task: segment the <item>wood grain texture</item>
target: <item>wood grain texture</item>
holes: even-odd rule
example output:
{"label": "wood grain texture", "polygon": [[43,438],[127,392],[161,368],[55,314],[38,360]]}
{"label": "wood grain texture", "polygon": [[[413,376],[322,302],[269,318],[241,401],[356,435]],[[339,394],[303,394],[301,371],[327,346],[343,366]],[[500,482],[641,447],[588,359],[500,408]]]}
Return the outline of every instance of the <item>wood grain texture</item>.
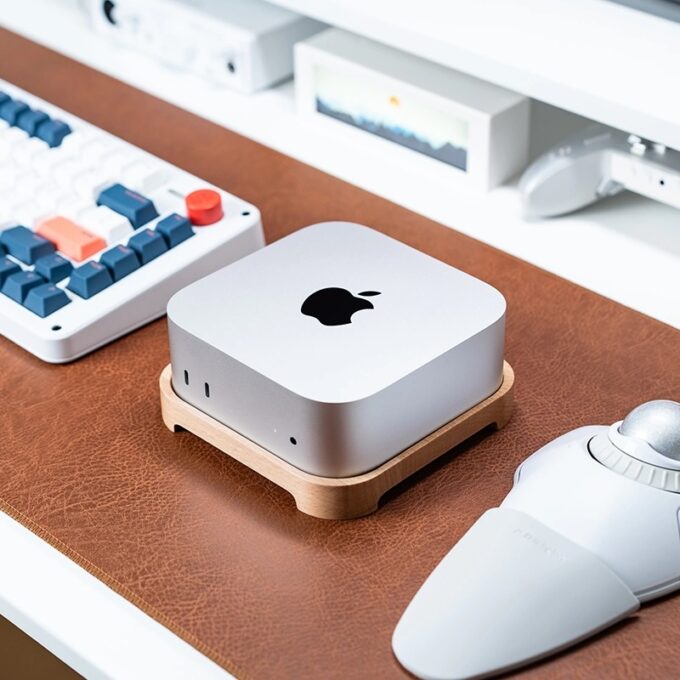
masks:
{"label": "wood grain texture", "polygon": [[333,478],[314,476],[292,465],[179,398],[172,388],[172,370],[170,364],[164,368],[159,379],[161,411],[164,422],[170,431],[186,430],[204,440],[290,493],[294,498],[298,509],[305,514],[322,519],[355,519],[375,512],[382,497],[386,492],[470,437],[491,426],[499,429],[506,425],[511,416],[514,381],[514,373],[508,363],[504,361],[502,385],[489,397],[373,470],[353,477]]}
{"label": "wood grain texture", "polygon": [[[498,505],[511,487],[514,469],[524,458],[557,436],[580,425],[614,423],[639,402],[657,398],[680,399],[679,332],[496,250],[6,32],[0,30],[0,76],[258,205],[269,243],[305,225],[331,219],[361,222],[498,287],[507,299],[506,358],[517,374],[512,420],[498,432],[474,436],[387,493],[377,513],[348,522],[323,521],[298,512],[289,494],[197,437],[176,436],[163,425],[158,398],[158,375],[170,360],[165,319],[153,323],[70,365],[48,366],[0,337],[0,507],[243,680],[391,679],[408,677],[393,657],[389,640],[401,613],[432,569],[485,510]],[[636,617],[596,638],[522,672],[530,678],[675,678],[680,664],[680,597],[669,597],[644,607]]]}

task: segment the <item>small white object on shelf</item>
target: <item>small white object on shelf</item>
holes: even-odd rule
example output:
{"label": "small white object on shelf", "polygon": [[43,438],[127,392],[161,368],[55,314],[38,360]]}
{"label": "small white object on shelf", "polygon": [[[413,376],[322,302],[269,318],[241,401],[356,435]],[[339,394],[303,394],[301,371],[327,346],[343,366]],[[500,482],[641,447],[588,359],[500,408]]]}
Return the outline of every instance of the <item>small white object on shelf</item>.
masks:
{"label": "small white object on shelf", "polygon": [[530,216],[551,217],[570,213],[627,189],[680,209],[680,152],[668,149],[663,145],[601,125],[595,125],[564,140],[540,157],[524,172],[519,185],[526,214]]}
{"label": "small white object on shelf", "polygon": [[348,136],[363,135],[362,142],[378,155],[385,155],[396,162],[402,162],[410,171],[447,172],[456,177],[466,176],[475,187],[490,189],[499,185],[523,169],[527,162],[529,138],[529,99],[514,92],[339,29],[329,29],[295,46],[296,97],[299,111],[319,119],[336,131],[343,126]]}
{"label": "small white object on shelf", "polygon": [[266,88],[291,76],[293,71],[293,44],[323,29],[325,24],[260,0],[86,0],[93,28],[99,33],[126,47],[145,52],[162,62],[195,74],[215,83],[247,93]]}

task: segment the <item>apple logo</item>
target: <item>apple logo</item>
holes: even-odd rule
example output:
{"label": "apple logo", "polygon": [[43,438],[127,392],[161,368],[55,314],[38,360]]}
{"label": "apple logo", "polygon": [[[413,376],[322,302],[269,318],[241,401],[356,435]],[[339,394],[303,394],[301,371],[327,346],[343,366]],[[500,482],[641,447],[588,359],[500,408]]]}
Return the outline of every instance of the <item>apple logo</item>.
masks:
{"label": "apple logo", "polygon": [[317,291],[308,296],[301,308],[302,314],[316,318],[320,323],[326,326],[334,326],[350,324],[352,315],[356,312],[365,309],[374,309],[373,303],[363,298],[381,295],[376,291],[365,291],[358,294],[363,297],[357,297],[344,288],[328,287]]}

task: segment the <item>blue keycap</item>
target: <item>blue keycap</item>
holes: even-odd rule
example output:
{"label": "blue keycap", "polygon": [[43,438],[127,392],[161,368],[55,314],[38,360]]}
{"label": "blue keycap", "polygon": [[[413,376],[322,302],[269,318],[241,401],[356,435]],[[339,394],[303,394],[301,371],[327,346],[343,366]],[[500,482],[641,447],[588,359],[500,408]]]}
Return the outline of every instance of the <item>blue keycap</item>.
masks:
{"label": "blue keycap", "polygon": [[127,188],[120,184],[114,184],[101,192],[97,200],[97,205],[104,205],[127,218],[136,229],[146,224],[158,216],[156,209],[152,201],[138,193]]}
{"label": "blue keycap", "polygon": [[48,119],[39,124],[36,131],[35,136],[44,141],[51,147],[58,147],[66,136],[72,132],[70,126],[62,121],[54,119]]}
{"label": "blue keycap", "polygon": [[11,275],[6,279],[2,287],[2,293],[19,303],[23,302],[30,289],[46,283],[43,278],[31,271],[22,271]]}
{"label": "blue keycap", "polygon": [[3,256],[7,254],[7,251],[5,247],[1,242],[0,245],[0,256]]}
{"label": "blue keycap", "polygon": [[159,221],[154,229],[163,236],[169,248],[172,248],[195,234],[187,217],[174,213]]}
{"label": "blue keycap", "polygon": [[134,250],[127,246],[122,245],[118,245],[103,253],[100,258],[100,262],[108,268],[114,281],[118,281],[140,267],[140,263]]}
{"label": "blue keycap", "polygon": [[56,283],[68,277],[73,269],[73,265],[63,257],[55,253],[38,259],[35,261],[35,271],[49,282]]}
{"label": "blue keycap", "polygon": [[48,115],[41,111],[28,109],[22,113],[17,117],[16,126],[28,133],[31,136],[35,136],[39,125],[48,119]]}
{"label": "blue keycap", "polygon": [[1,118],[11,125],[15,125],[19,115],[29,108],[27,104],[18,100],[9,99],[0,105],[0,118]]}
{"label": "blue keycap", "polygon": [[59,309],[70,303],[70,299],[63,290],[51,283],[47,283],[30,289],[25,299],[24,306],[31,311],[43,318],[55,312]]}
{"label": "blue keycap", "polygon": [[2,286],[7,278],[11,275],[22,271],[18,264],[3,256],[0,260],[0,286]]}
{"label": "blue keycap", "polygon": [[11,99],[9,95],[2,91],[0,91],[0,106]]}
{"label": "blue keycap", "polygon": [[168,250],[168,248],[162,236],[151,229],[146,229],[132,236],[128,241],[128,246],[134,250],[143,266]]}
{"label": "blue keycap", "polygon": [[20,225],[3,231],[0,235],[0,241],[6,248],[9,254],[21,261],[27,264],[33,264],[37,259],[55,252],[55,247],[51,242],[47,240],[23,226]]}
{"label": "blue keycap", "polygon": [[81,297],[87,299],[97,294],[112,284],[113,282],[110,272],[103,264],[95,261],[90,261],[73,270],[68,283],[67,288]]}

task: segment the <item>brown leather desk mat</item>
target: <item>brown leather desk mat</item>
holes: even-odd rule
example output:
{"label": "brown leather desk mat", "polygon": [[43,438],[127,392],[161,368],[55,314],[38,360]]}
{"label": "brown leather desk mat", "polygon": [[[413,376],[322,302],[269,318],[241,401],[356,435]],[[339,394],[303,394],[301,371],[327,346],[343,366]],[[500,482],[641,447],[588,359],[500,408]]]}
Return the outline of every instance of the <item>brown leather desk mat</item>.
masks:
{"label": "brown leather desk mat", "polygon": [[[295,511],[291,497],[188,433],[174,435],[164,428],[159,412],[158,375],[168,361],[165,320],[160,320],[71,365],[50,366],[0,338],[2,421],[0,436],[0,506],[237,676],[253,678],[397,678],[406,676],[391,655],[390,635],[405,605],[434,566],[485,509],[498,504],[508,490],[516,464],[541,445],[577,425],[613,422],[639,402],[660,397],[680,399],[680,333],[670,328],[169,105],[9,33],[0,30],[0,76],[260,206],[270,242],[302,226],[331,218],[363,222],[492,283],[508,300],[507,357],[517,373],[515,417],[505,429],[464,446],[396,491],[374,516],[349,522],[318,521]],[[678,677],[680,598],[671,597],[643,609],[639,615],[608,634],[529,670],[534,677]]]}

